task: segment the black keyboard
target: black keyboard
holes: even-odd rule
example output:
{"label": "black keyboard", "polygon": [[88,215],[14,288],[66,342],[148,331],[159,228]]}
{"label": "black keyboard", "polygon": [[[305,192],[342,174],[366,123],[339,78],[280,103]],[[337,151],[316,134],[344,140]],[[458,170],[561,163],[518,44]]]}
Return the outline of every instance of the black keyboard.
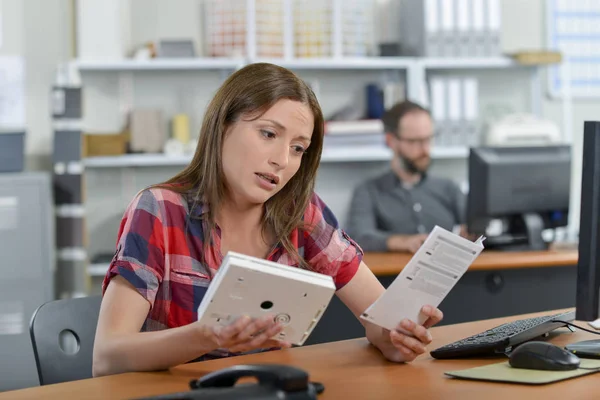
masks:
{"label": "black keyboard", "polygon": [[443,346],[432,351],[431,356],[437,359],[443,359],[493,355],[509,353],[515,346],[548,333],[558,328],[565,326],[564,323],[553,321],[561,321],[570,322],[574,320],[575,316],[575,310],[563,313],[519,320],[501,325],[450,344]]}

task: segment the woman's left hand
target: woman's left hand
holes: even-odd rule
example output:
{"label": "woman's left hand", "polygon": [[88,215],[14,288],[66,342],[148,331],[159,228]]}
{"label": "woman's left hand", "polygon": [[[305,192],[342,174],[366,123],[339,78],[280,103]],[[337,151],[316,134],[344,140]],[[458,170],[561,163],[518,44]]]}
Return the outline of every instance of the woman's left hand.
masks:
{"label": "woman's left hand", "polygon": [[398,326],[398,328],[392,331],[385,329],[384,333],[387,344],[386,348],[383,352],[384,356],[389,360],[395,362],[410,362],[420,355],[426,352],[426,346],[431,343],[432,337],[428,329],[441,321],[443,317],[442,313],[439,309],[429,306],[424,306],[421,311],[427,318],[423,325],[419,325],[407,319],[403,320]]}

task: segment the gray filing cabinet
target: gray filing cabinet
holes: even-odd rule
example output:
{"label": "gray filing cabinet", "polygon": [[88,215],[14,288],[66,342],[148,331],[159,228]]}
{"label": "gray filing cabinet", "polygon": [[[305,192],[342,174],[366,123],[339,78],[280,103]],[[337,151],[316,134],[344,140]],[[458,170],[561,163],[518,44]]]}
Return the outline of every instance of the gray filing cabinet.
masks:
{"label": "gray filing cabinet", "polygon": [[55,258],[54,253],[55,241],[51,175],[47,173],[0,173],[0,391],[9,390],[39,385],[29,333],[29,323],[34,310],[40,305],[54,298],[54,274]]}

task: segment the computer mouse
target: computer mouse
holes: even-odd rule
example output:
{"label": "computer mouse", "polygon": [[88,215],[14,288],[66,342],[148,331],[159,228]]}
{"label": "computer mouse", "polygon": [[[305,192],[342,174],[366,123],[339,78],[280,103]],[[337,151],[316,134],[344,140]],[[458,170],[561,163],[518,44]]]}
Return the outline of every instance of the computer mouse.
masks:
{"label": "computer mouse", "polygon": [[578,357],[566,350],[550,343],[539,341],[530,341],[519,346],[511,352],[509,359],[509,363],[512,367],[517,368],[540,370],[561,371],[573,370],[578,368],[580,364],[580,360]]}

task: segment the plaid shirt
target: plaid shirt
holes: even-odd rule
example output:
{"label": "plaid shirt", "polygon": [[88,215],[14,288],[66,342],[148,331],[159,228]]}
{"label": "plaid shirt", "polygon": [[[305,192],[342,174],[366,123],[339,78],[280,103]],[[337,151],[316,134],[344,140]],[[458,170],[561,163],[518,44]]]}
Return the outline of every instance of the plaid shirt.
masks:
{"label": "plaid shirt", "polygon": [[[197,310],[215,273],[223,259],[220,249],[220,229],[215,229],[212,235],[212,242],[203,265],[201,254],[203,250],[203,224],[199,217],[208,210],[208,206],[201,204],[192,208],[193,200],[191,196],[181,195],[170,190],[153,188],[144,190],[135,197],[126,209],[118,232],[117,249],[102,285],[102,294],[114,275],[120,275],[132,285],[149,303],[151,307],[141,331],[154,331],[187,325],[197,320]],[[317,195],[313,195],[304,215],[304,221],[314,228],[310,232],[295,230],[291,233],[292,241],[313,271],[332,276],[338,290],[351,280],[356,272],[363,256],[362,249],[340,229],[332,212]],[[297,266],[282,246],[278,244],[268,256],[268,260],[292,266]],[[200,358],[205,359],[234,355],[224,350],[217,350]]]}

